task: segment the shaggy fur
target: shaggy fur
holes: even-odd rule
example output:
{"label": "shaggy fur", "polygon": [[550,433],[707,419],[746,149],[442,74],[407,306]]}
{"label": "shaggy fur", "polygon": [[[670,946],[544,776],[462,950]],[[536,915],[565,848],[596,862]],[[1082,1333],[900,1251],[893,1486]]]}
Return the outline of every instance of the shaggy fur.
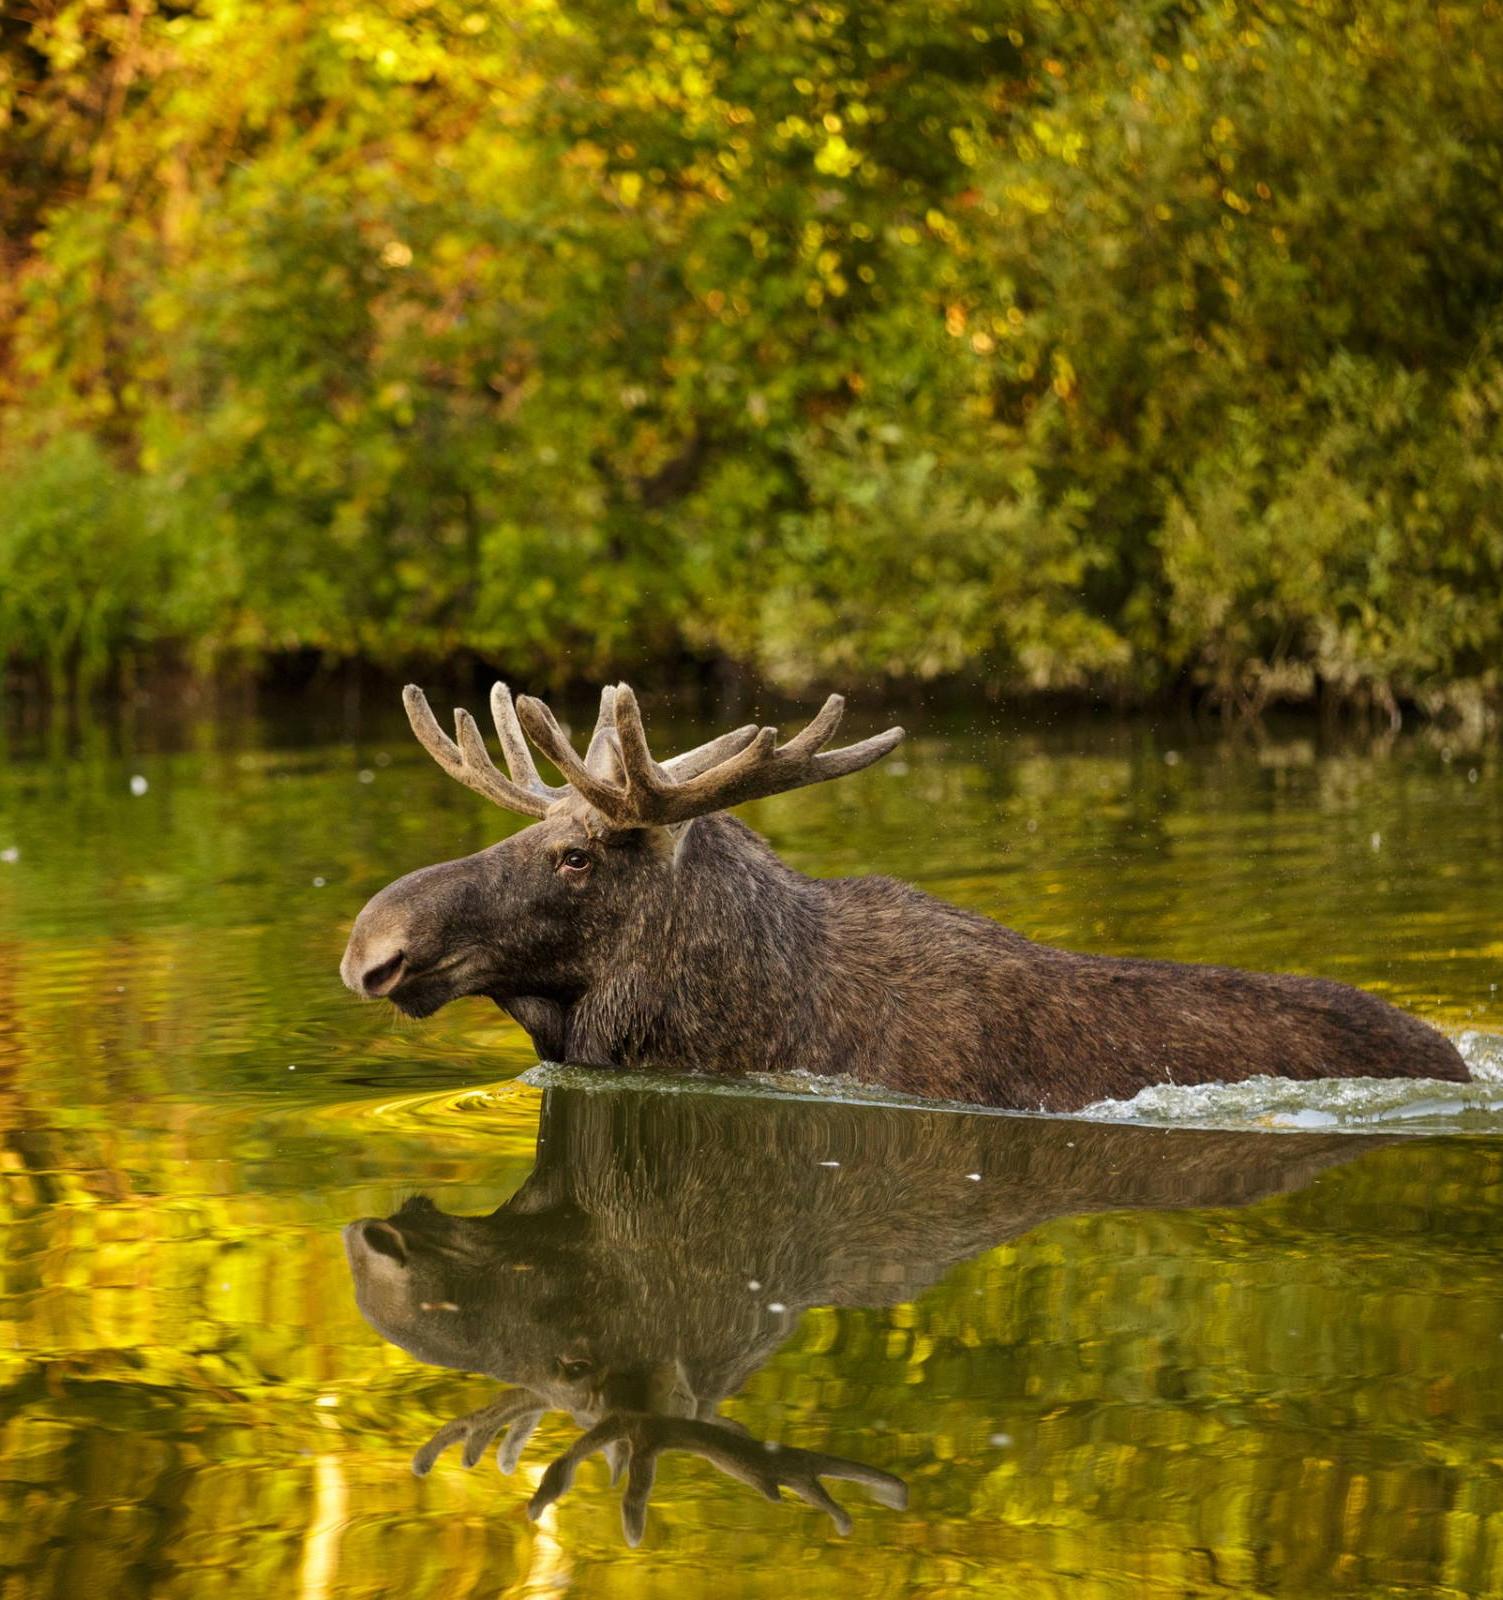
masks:
{"label": "shaggy fur", "polygon": [[359,914],[341,969],[354,992],[384,996],[410,1015],[423,1017],[459,995],[487,995],[524,1025],[545,1060],[721,1075],[794,1070],[849,1078],[921,1096],[1005,1107],[1067,1111],[1164,1083],[1234,1082],[1262,1074],[1287,1078],[1420,1077],[1465,1082],[1468,1070],[1453,1045],[1433,1029],[1370,995],[1336,982],[1207,966],[1086,956],[1037,944],[1002,926],[882,877],[815,881],[788,868],[752,830],[722,812],[670,826],[613,821],[581,796],[558,790],[541,821],[480,854],[413,872],[382,891]]}

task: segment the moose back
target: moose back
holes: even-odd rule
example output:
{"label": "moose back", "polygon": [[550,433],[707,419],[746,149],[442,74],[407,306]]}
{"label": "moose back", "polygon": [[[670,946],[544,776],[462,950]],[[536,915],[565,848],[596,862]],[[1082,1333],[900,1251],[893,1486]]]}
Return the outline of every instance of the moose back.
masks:
{"label": "moose back", "polygon": [[[650,752],[635,695],[625,684],[605,689],[588,751],[581,758],[546,705],[496,684],[490,704],[510,776],[493,765],[474,720],[460,709],[451,741],[415,686],[403,694],[415,734],[447,773],[501,806],[535,818],[533,825],[476,854],[412,871],[374,896],[357,917],[340,969],[348,988],[422,1018],[458,996],[487,996],[524,1026],[542,1058],[595,1066],[736,1075],[794,1068],[929,1098],[1063,1112],[1163,1083],[1237,1082],[1247,1078],[1418,1077],[1465,1082],[1469,1072],[1454,1046],[1428,1025],[1357,989],[1327,980],[1177,963],[1084,955],[1053,948],[882,876],[819,880],[791,870],[728,807],[853,773],[884,757],[904,735],[900,728],[829,751],[844,705],[833,695],[806,729],[781,746],[772,727],[745,726],[661,763]],[[566,780],[554,787],[540,778],[523,730]]]}

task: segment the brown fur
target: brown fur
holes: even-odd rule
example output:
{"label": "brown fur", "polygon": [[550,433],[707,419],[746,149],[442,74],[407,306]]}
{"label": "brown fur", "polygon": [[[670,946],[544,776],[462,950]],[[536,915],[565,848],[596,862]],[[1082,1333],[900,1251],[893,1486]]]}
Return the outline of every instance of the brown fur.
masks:
{"label": "brown fur", "polygon": [[1336,982],[1207,966],[1080,955],[1037,944],[1009,929],[882,877],[815,881],[788,868],[755,833],[727,814],[708,814],[675,826],[633,826],[610,820],[580,796],[564,794],[539,822],[480,854],[410,873],[375,896],[357,918],[341,971],[355,992],[382,995],[419,1017],[462,995],[487,995],[523,1023],[543,1058],[614,1067],[728,1075],[791,1070],[842,1076],[916,1095],[998,1106],[1068,1111],[1165,1083],[1235,1082],[1262,1074],[1294,1079],[1422,1077],[1465,1082],[1468,1070],[1453,1045],[1433,1029],[1375,997]]}

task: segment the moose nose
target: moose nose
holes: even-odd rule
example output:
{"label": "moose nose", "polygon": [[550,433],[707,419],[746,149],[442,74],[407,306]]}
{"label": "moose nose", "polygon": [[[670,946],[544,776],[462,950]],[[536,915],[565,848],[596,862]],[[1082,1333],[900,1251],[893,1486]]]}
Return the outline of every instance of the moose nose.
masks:
{"label": "moose nose", "polygon": [[359,989],[370,998],[384,996],[397,986],[405,972],[407,962],[405,952],[400,949],[376,963],[366,965],[359,978]]}
{"label": "moose nose", "polygon": [[400,940],[400,930],[366,929],[357,921],[340,965],[340,976],[347,987],[359,996],[377,997],[389,994],[406,975],[408,962],[405,946]]}

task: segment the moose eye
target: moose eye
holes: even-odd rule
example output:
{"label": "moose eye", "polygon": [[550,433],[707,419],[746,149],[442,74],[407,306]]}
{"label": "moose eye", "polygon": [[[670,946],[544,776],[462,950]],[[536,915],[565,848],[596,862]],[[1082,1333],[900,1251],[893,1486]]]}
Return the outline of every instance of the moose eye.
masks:
{"label": "moose eye", "polygon": [[592,1364],[588,1359],[580,1358],[564,1358],[560,1357],[556,1364],[561,1375],[565,1378],[571,1380],[576,1380],[585,1376],[590,1372]]}
{"label": "moose eye", "polygon": [[588,870],[592,864],[592,858],[584,850],[575,848],[565,851],[560,858],[559,864],[561,868],[573,872],[582,872]]}

